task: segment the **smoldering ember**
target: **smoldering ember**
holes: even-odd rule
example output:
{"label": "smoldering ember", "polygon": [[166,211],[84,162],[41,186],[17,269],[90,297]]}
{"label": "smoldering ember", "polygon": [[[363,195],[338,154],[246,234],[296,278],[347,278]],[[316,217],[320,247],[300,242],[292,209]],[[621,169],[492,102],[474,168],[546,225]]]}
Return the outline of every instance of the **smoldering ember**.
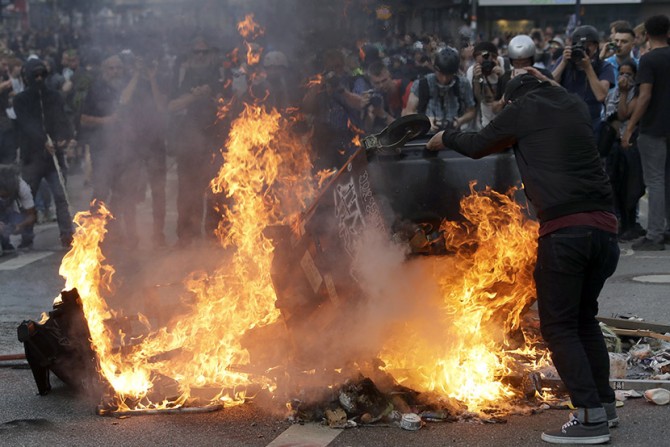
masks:
{"label": "smoldering ember", "polygon": [[[263,103],[264,94],[252,94],[250,100],[219,100],[218,117],[231,120],[227,139],[221,142],[223,162],[209,184],[211,191],[225,194],[215,235],[219,250],[216,265],[209,271],[194,271],[182,278],[156,277],[153,287],[137,288],[120,297],[115,268],[105,256],[107,230],[116,218],[102,201],[75,216],[75,238],[59,269],[65,285],[41,321],[25,321],[17,328],[40,395],[50,394],[52,373],[70,386],[100,398],[97,415],[209,412],[251,401],[296,422],[318,420],[338,428],[377,424],[416,430],[426,422],[475,420],[502,424],[511,413],[528,415],[570,404],[539,331],[533,276],[538,225],[519,190],[520,182],[511,153],[493,156],[471,169],[471,161],[446,151],[426,161],[424,136],[432,125],[424,115],[407,115],[374,135],[357,129],[354,150],[339,169],[315,172],[298,114],[282,113]],[[635,326],[634,320],[616,319],[602,323],[611,345],[611,360],[620,380],[668,381],[670,371],[670,341],[664,329]],[[251,13],[237,27],[246,44],[249,67],[260,61],[264,50],[255,41],[263,32]],[[315,85],[329,82],[320,76],[309,81]]]}

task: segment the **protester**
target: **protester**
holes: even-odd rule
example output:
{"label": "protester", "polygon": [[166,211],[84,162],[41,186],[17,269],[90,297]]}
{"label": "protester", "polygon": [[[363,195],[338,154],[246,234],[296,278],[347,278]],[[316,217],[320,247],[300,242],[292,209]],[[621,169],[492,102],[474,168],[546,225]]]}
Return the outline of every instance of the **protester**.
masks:
{"label": "protester", "polygon": [[124,178],[125,188],[132,197],[128,197],[126,225],[131,228],[130,235],[137,235],[135,204],[143,199],[145,186],[141,180],[142,168],[146,172],[151,192],[153,225],[152,238],[154,247],[164,247],[166,243],[164,230],[166,211],[166,166],[165,125],[167,105],[166,85],[157,79],[158,61],[150,49],[145,54],[134,56],[132,62],[132,75],[128,83],[122,91],[119,100],[119,116],[123,139],[133,153],[125,166]]}
{"label": "protester", "polygon": [[177,248],[184,248],[203,236],[203,222],[207,236],[213,238],[218,222],[215,199],[209,191],[208,186],[216,171],[213,158],[221,145],[222,138],[217,133],[217,128],[214,124],[217,116],[217,100],[222,92],[223,87],[220,82],[220,61],[206,38],[198,35],[191,43],[190,53],[186,59],[178,68],[176,83],[167,106],[172,118],[174,129],[172,136],[177,163],[178,186],[177,199]]}
{"label": "protester", "polygon": [[14,120],[10,117],[8,112],[12,99],[15,94],[7,63],[8,57],[4,55],[1,60],[2,68],[0,72],[0,164],[10,164],[16,162],[18,145],[16,138]]}
{"label": "protester", "polygon": [[667,154],[670,149],[670,132],[667,119],[670,108],[670,49],[668,43],[668,33],[670,29],[670,19],[665,15],[656,15],[647,19],[644,23],[650,46],[649,51],[640,58],[637,80],[639,91],[637,103],[626,129],[621,139],[624,150],[632,145],[631,138],[636,126],[640,125],[637,143],[641,158],[644,180],[648,195],[648,222],[646,236],[632,244],[632,248],[637,251],[653,251],[664,250],[664,243],[670,241],[670,158]]}
{"label": "protester", "polygon": [[[118,242],[128,241],[130,247],[136,242],[136,234],[124,235],[123,225],[126,207],[130,206],[124,198],[122,175],[124,168],[124,162],[128,155],[128,148],[117,143],[116,139],[121,135],[117,111],[119,103],[120,92],[124,85],[124,65],[119,55],[113,55],[106,58],[101,64],[101,76],[91,84],[81,110],[81,130],[82,138],[89,143],[92,168],[92,199],[106,203],[111,209],[116,218],[110,231],[110,237]],[[132,227],[128,230],[133,231]]]}
{"label": "protester", "polygon": [[428,149],[437,150],[446,147],[475,159],[513,147],[526,194],[534,208],[540,223],[535,277],[542,335],[549,347],[554,364],[570,395],[571,402],[578,410],[561,429],[542,433],[542,439],[548,442],[567,444],[608,442],[610,438],[608,424],[618,424],[614,392],[609,384],[609,356],[596,315],[598,311],[597,299],[605,281],[615,270],[618,261],[617,222],[614,213],[611,187],[602,167],[591,129],[589,112],[582,101],[530,67],[528,73],[517,76],[508,83],[504,95],[506,106],[487,127],[476,133],[453,130],[438,133],[428,142]]}
{"label": "protester", "polygon": [[312,140],[314,156],[314,166],[316,170],[338,168],[354,153],[355,146],[352,142],[355,134],[354,128],[360,129],[362,125],[362,112],[370,99],[364,95],[355,93],[350,89],[348,76],[345,70],[345,61],[343,53],[338,49],[330,49],[323,53],[323,70],[319,82],[313,83],[306,93],[302,103],[303,111],[311,116],[313,121],[313,135]]}
{"label": "protester", "polygon": [[[28,87],[14,98],[14,106],[20,151],[22,175],[30,187],[33,196],[36,195],[42,179],[46,180],[54,199],[62,247],[67,248],[72,244],[73,226],[64,181],[66,169],[64,149],[73,134],[64,112],[64,102],[60,93],[46,87],[47,68],[43,62],[37,59],[31,59],[25,64],[24,71]],[[32,228],[27,226],[20,248],[32,248]]]}

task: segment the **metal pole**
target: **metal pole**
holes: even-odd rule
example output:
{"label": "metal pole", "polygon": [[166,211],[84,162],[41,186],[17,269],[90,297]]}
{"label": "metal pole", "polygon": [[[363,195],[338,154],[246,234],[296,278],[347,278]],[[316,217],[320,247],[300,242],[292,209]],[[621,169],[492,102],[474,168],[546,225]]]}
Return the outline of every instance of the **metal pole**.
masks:
{"label": "metal pole", "polygon": [[473,38],[476,42],[477,38],[477,0],[471,0],[471,27]]}
{"label": "metal pole", "polygon": [[581,0],[576,0],[575,7],[575,26],[580,26],[581,22],[580,17],[581,4]]}

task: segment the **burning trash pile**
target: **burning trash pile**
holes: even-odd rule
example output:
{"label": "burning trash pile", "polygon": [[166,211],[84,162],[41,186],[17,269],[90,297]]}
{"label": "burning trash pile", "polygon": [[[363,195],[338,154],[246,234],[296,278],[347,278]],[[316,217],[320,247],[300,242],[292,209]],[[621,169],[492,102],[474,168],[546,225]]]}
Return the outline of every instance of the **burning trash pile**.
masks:
{"label": "burning trash pile", "polygon": [[[178,312],[162,327],[143,314],[131,316],[109,306],[114,270],[100,249],[111,214],[103,207],[75,216],[78,227],[73,248],[65,257],[59,273],[66,279],[62,300],[85,317],[87,334],[76,336],[91,342],[79,352],[84,361],[95,365],[103,395],[99,414],[167,411],[197,406],[214,407],[240,404],[251,399],[288,407],[292,420],[328,420],[331,425],[389,423],[416,430],[422,420],[456,420],[475,417],[494,421],[532,401],[523,411],[532,411],[544,390],[537,369],[548,363],[530,307],[535,299],[532,278],[536,225],[510,195],[475,188],[461,201],[462,222],[444,221],[440,229],[447,256],[410,257],[408,245],[392,237],[386,211],[369,188],[363,149],[317,194],[316,181],[311,178],[309,156],[300,139],[291,132],[291,123],[275,112],[249,105],[232,126],[224,164],[212,184],[213,190],[227,192],[233,204],[224,210],[217,234],[222,246],[235,248],[216,271],[192,273],[184,282],[187,293]],[[315,225],[331,237],[311,232]],[[298,268],[303,284],[290,272]],[[47,325],[53,314],[39,324]]]}
{"label": "burning trash pile", "polygon": [[[366,149],[359,149],[336,175],[312,174],[311,153],[291,119],[260,105],[246,105],[232,124],[222,152],[225,161],[210,186],[230,199],[222,209],[216,236],[222,250],[217,269],[190,273],[183,281],[184,292],[175,306],[146,295],[145,312],[134,314],[114,306],[114,267],[108,263],[101,247],[111,215],[103,204],[95,204],[96,211],[77,213],[73,248],[65,255],[59,272],[65,279],[64,291],[41,322],[25,322],[18,330],[41,394],[49,393],[49,370],[69,384],[102,396],[98,414],[173,412],[195,408],[210,410],[251,401],[288,411],[292,421],[323,420],[336,427],[385,422],[412,430],[429,420],[451,421],[476,418],[494,422],[510,412],[534,412],[541,401],[554,398],[538,371],[550,365],[531,306],[535,300],[533,278],[537,226],[510,193],[505,194],[470,183],[470,194],[460,200],[460,221],[407,223],[394,214],[384,197],[377,196],[374,174],[368,169]],[[170,315],[164,320],[152,316],[156,306]],[[82,368],[58,361],[61,356],[75,360]],[[241,26],[245,39],[259,30]],[[220,116],[225,116],[231,105],[221,104]],[[248,45],[250,59],[260,48]],[[78,368],[83,376],[68,376]]]}

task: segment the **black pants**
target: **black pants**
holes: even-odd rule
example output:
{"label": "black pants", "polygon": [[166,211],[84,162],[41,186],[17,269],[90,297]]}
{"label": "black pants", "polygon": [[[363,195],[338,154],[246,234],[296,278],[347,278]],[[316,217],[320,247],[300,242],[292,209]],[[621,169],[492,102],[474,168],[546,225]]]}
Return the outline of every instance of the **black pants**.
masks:
{"label": "black pants", "polygon": [[598,408],[605,402],[614,402],[615,396],[609,384],[609,356],[599,324],[595,317],[598,312],[598,296],[607,278],[614,273],[619,259],[618,235],[590,227],[567,227],[539,238],[536,268],[534,274],[537,289],[538,305],[542,335],[549,346],[554,364],[569,392],[573,405],[582,408]]}

